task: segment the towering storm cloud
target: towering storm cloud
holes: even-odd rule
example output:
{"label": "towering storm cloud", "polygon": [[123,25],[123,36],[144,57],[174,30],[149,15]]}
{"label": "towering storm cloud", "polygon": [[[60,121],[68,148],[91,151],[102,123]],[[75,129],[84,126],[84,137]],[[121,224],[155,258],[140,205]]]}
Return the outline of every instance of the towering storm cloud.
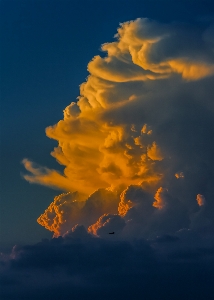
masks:
{"label": "towering storm cloud", "polygon": [[102,56],[95,56],[88,64],[89,75],[86,81],[80,85],[80,95],[77,101],[70,104],[64,109],[64,119],[46,129],[47,136],[57,141],[58,145],[50,154],[64,167],[64,174],[46,167],[39,167],[26,159],[22,162],[29,173],[23,177],[30,182],[57,188],[63,191],[50,205],[38,219],[39,224],[53,232],[55,237],[62,235],[78,224],[83,226],[94,236],[107,237],[108,232],[116,231],[118,238],[144,237],[152,239],[158,236],[175,233],[184,230],[194,230],[200,228],[213,228],[214,212],[214,199],[213,178],[214,162],[213,158],[214,148],[213,138],[214,134],[214,106],[213,102],[214,88],[214,47],[213,28],[209,27],[203,31],[195,26],[185,24],[163,24],[147,19],[139,19],[120,24],[114,42],[102,44]]}
{"label": "towering storm cloud", "polygon": [[0,289],[1,299],[111,299],[149,299],[184,300],[188,299],[213,300],[214,256],[214,121],[214,26],[202,30],[201,26],[175,23],[164,24],[148,19],[138,19],[121,24],[113,42],[102,45],[102,53],[91,60],[88,65],[89,76],[80,86],[80,97],[64,109],[64,118],[55,125],[46,129],[47,136],[57,141],[58,145],[50,154],[65,168],[63,173],[24,159],[23,163],[27,171],[24,178],[31,183],[41,184],[62,191],[37,219],[38,223],[53,233],[53,237],[31,245],[15,245],[10,254],[0,253]]}

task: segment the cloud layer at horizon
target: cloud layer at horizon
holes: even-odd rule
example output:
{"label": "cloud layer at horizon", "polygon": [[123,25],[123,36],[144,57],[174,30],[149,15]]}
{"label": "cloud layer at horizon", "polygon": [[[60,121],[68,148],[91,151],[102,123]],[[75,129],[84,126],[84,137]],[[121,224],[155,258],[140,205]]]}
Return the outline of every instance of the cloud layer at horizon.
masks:
{"label": "cloud layer at horizon", "polygon": [[111,240],[95,237],[86,231],[85,226],[76,226],[62,237],[45,240],[33,245],[15,246],[9,256],[2,255],[0,269],[1,295],[2,299],[39,299],[43,297],[54,299],[77,299],[85,299],[86,295],[90,299],[98,298],[101,294],[103,299],[108,299],[112,296],[121,299],[130,297],[136,299],[155,299],[159,298],[164,299],[212,299],[214,290],[213,285],[214,247],[213,234],[200,233],[196,231],[182,230],[176,236],[164,235],[151,240],[137,239],[131,241],[119,240],[112,235]]}

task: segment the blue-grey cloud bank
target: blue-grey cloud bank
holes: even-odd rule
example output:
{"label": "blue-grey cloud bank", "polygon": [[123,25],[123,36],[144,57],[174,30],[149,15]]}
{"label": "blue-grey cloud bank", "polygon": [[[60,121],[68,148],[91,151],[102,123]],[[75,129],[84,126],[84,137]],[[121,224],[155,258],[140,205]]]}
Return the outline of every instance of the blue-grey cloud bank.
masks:
{"label": "blue-grey cloud bank", "polygon": [[9,258],[5,257],[1,264],[2,273],[1,278],[2,287],[1,291],[2,299],[39,299],[43,298],[60,299],[88,299],[107,299],[111,298],[120,299],[132,298],[137,299],[212,299],[214,290],[213,285],[214,247],[213,239],[205,233],[191,232],[186,231],[180,232],[175,236],[166,235],[150,240],[137,239],[132,241],[122,240],[116,240],[113,236],[111,241],[103,238],[97,238],[88,233],[83,226],[77,226],[72,230],[62,237],[45,240],[37,244],[14,248]]}

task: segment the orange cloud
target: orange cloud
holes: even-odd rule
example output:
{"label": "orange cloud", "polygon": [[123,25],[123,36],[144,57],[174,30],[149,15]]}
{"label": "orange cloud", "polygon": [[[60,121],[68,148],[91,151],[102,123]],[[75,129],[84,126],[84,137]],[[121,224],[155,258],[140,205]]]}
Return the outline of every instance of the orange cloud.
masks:
{"label": "orange cloud", "polygon": [[[120,219],[126,216],[135,205],[133,198],[127,196],[130,186],[148,191],[152,195],[156,192],[153,207],[161,209],[166,205],[166,196],[167,190],[161,187],[170,185],[185,184],[185,179],[182,172],[175,173],[179,168],[188,165],[190,154],[187,146],[186,136],[193,138],[193,126],[188,125],[195,122],[192,110],[196,107],[193,99],[191,103],[189,95],[194,94],[199,97],[195,90],[198,86],[188,82],[203,79],[214,74],[214,65],[211,51],[207,50],[208,45],[202,44],[201,48],[185,42],[191,35],[191,31],[180,29],[171,24],[163,24],[147,19],[139,19],[121,24],[114,42],[102,44],[102,50],[107,54],[103,57],[95,56],[88,65],[89,76],[86,81],[80,85],[80,95],[77,101],[70,104],[63,111],[63,119],[53,126],[46,127],[46,135],[59,143],[50,154],[64,167],[64,173],[37,166],[27,160],[22,161],[29,174],[24,175],[25,179],[32,183],[36,183],[60,189],[69,192],[56,197],[44,213],[38,218],[38,222],[57,235],[63,234],[78,223],[91,226],[89,230],[97,233],[101,227],[105,227],[101,216],[108,214],[115,214],[119,211]],[[195,140],[203,140],[203,130],[198,130],[199,136]],[[200,44],[201,38],[197,33],[192,39],[197,39],[196,44]],[[198,205],[202,205],[202,197],[197,196]],[[184,181],[172,180],[175,174],[176,178],[184,178]],[[112,223],[117,217],[109,217]],[[201,113],[201,107],[195,113]],[[186,100],[182,102],[183,96],[182,91]],[[203,119],[200,115],[197,121]],[[200,89],[201,94],[205,89]]]}
{"label": "orange cloud", "polygon": [[22,162],[26,170],[30,172],[32,174],[28,175],[23,175],[23,176],[28,182],[33,183],[44,185],[58,189],[66,191],[70,191],[72,190],[71,183],[69,179],[62,175],[57,171],[46,168],[40,166],[36,166],[30,161],[26,159],[25,158]]}
{"label": "orange cloud", "polygon": [[131,207],[133,207],[134,204],[132,203],[131,199],[126,200],[126,193],[128,189],[127,187],[121,194],[120,197],[121,200],[118,207],[118,212],[120,216],[125,216],[127,212],[128,212]]}
{"label": "orange cloud", "polygon": [[99,189],[93,193],[85,200],[78,192],[68,193],[64,193],[60,195],[55,197],[54,200],[44,212],[37,220],[38,223],[54,233],[54,237],[55,236],[63,235],[77,224],[81,224],[87,227],[92,224],[96,222],[99,217],[105,213],[109,213],[112,214],[117,213],[117,209],[119,201],[119,197],[116,192],[106,189]]}
{"label": "orange cloud", "polygon": [[105,214],[101,216],[96,223],[90,226],[89,225],[88,232],[96,236],[103,236],[106,238],[108,237],[110,232],[114,232],[117,235],[122,231],[125,226],[125,221],[118,215],[114,214],[114,215],[109,214]]}
{"label": "orange cloud", "polygon": [[80,202],[78,192],[74,193],[69,193],[65,194],[65,193],[55,197],[54,200],[45,211],[37,220],[38,223],[43,226],[47,229],[53,232],[55,237],[59,236],[66,232],[68,227],[71,228],[79,222],[79,217],[80,211],[84,204],[84,202]]}
{"label": "orange cloud", "polygon": [[205,205],[205,197],[203,195],[199,194],[197,194],[196,200],[199,206],[201,206]]}
{"label": "orange cloud", "polygon": [[147,149],[148,149],[147,152],[148,157],[152,159],[152,160],[156,160],[160,161],[163,160],[163,157],[160,149],[156,143],[157,142],[153,142],[152,146],[148,146]]}
{"label": "orange cloud", "polygon": [[184,178],[184,173],[182,172],[178,172],[180,173],[175,173],[175,177],[178,179],[179,178]]}
{"label": "orange cloud", "polygon": [[165,195],[167,191],[168,190],[162,187],[160,187],[157,191],[154,197],[155,201],[153,202],[153,206],[159,209],[162,209],[166,204]]}
{"label": "orange cloud", "polygon": [[194,61],[182,59],[177,59],[179,60],[169,61],[169,63],[170,67],[176,72],[180,73],[184,79],[189,80],[197,80],[205,77],[210,76],[214,74],[214,65],[206,63],[207,62]]}

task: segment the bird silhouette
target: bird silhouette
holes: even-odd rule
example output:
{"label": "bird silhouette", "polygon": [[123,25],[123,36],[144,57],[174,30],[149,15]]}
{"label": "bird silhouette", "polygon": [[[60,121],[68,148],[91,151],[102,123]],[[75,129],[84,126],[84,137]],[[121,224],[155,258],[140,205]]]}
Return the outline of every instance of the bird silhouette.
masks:
{"label": "bird silhouette", "polygon": [[114,234],[116,232],[109,232],[109,234]]}

